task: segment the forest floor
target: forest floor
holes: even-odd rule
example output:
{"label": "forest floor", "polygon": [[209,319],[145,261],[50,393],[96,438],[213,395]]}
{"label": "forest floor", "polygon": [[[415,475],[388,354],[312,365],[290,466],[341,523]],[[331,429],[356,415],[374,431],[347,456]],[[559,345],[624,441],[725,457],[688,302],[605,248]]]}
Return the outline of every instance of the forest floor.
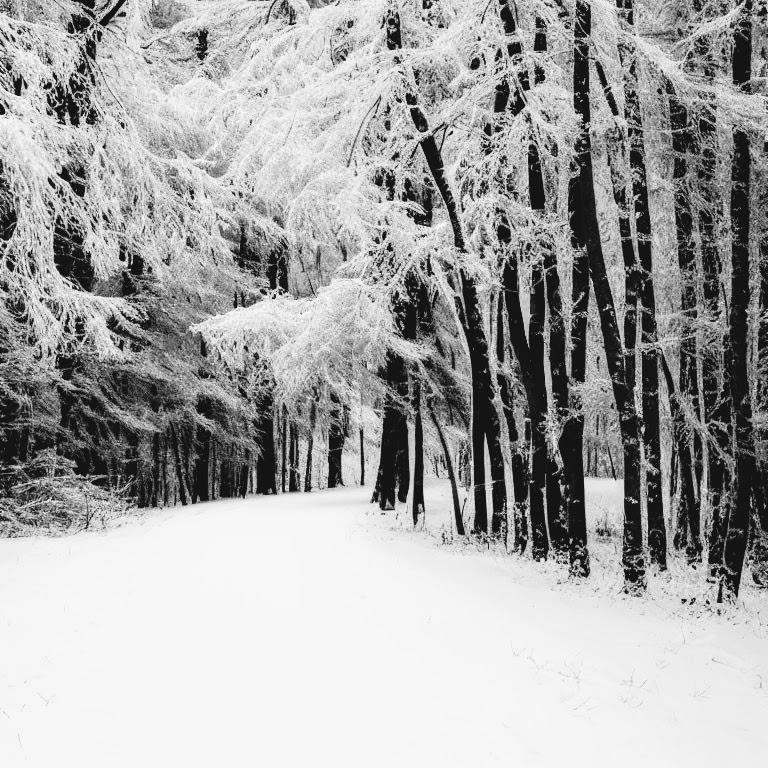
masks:
{"label": "forest floor", "polygon": [[[620,539],[608,537],[595,548],[595,577],[585,584],[570,583],[557,563],[538,564],[451,540],[445,483],[429,484],[427,530],[413,534],[405,511],[383,515],[367,503],[371,489],[356,489],[220,502],[148,513],[109,530],[59,538],[0,540],[0,764],[11,766],[131,768],[329,766],[446,768],[450,766],[709,766],[762,764],[768,744],[768,598],[748,588],[741,605],[721,610],[707,603],[703,578],[683,578],[681,566],[673,565],[672,576],[654,576],[647,598],[623,597],[614,553]],[[602,505],[610,515],[618,489],[607,480],[587,486],[595,526],[601,525]]]}

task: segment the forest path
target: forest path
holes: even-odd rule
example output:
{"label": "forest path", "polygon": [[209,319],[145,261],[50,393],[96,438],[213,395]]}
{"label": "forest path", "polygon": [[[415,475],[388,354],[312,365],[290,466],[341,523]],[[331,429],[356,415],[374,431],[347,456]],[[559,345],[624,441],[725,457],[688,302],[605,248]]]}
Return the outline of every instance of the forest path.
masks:
{"label": "forest path", "polygon": [[201,766],[297,767],[598,766],[759,765],[768,747],[768,641],[751,620],[672,612],[648,600],[630,600],[590,588],[519,579],[502,558],[469,549],[442,547],[423,535],[407,538],[366,503],[370,490],[359,488],[313,494],[219,502],[153,513],[113,530],[61,539],[0,540],[0,762],[3,766],[175,768]]}

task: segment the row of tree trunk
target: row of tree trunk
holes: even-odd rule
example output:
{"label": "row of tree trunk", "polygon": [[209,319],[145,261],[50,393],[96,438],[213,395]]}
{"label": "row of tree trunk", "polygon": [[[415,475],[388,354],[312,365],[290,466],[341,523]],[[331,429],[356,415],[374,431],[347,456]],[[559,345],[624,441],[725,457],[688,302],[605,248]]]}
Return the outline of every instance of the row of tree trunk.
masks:
{"label": "row of tree trunk", "polygon": [[[592,10],[589,0],[577,0],[573,17],[573,105],[581,124],[569,196],[573,247],[571,327],[565,335],[556,251],[544,240],[533,256],[521,251],[512,239],[512,226],[503,207],[496,212],[502,289],[494,305],[496,360],[491,360],[484,315],[472,277],[458,264],[453,274],[457,314],[466,342],[472,380],[471,434],[475,535],[488,533],[486,449],[490,458],[493,513],[489,533],[506,538],[506,500],[502,430],[496,403],[497,386],[506,424],[514,491],[514,548],[524,550],[528,541],[524,521],[530,516],[533,557],[539,559],[568,552],[573,574],[589,574],[584,491],[584,416],[578,390],[585,380],[589,299],[594,291],[623,450],[624,496],[623,566],[628,589],[642,589],[647,579],[643,531],[645,510],[649,564],[665,570],[668,549],[662,486],[660,403],[660,378],[663,373],[671,413],[677,497],[675,545],[685,548],[690,564],[700,562],[703,550],[701,529],[704,465],[707,460],[708,500],[712,518],[708,563],[724,594],[737,595],[751,522],[757,521],[761,532],[768,523],[757,477],[766,470],[758,466],[749,387],[748,313],[750,304],[750,134],[734,128],[731,185],[731,292],[726,335],[703,344],[702,379],[698,380],[699,316],[708,319],[712,328],[722,328],[721,247],[716,237],[716,116],[713,102],[698,104],[695,132],[689,110],[668,81],[669,117],[675,155],[674,193],[681,294],[679,378],[676,382],[658,339],[647,162],[632,0],[617,0],[619,61],[623,75],[623,115],[591,42]],[[608,274],[596,203],[591,126],[591,62],[617,125],[608,150],[625,273],[623,335]],[[498,15],[508,44],[495,55],[499,75],[492,109],[497,120],[485,128],[489,154],[502,119],[525,119],[526,93],[531,86],[513,9],[508,0],[498,0]],[[408,87],[415,79],[404,71],[405,98],[431,180],[445,205],[457,252],[469,256],[458,202],[447,176],[441,151],[415,93]],[[385,478],[387,493],[382,508],[394,506],[399,444],[407,445],[406,399],[408,372],[394,360],[385,375],[394,393],[385,406],[379,478]],[[733,85],[747,93],[751,83],[751,4],[745,2],[734,31]],[[528,196],[533,218],[548,208],[539,145],[531,140],[528,163]],[[528,433],[521,441],[515,418],[514,388],[503,369],[508,358],[515,363],[525,394],[523,409]],[[387,44],[400,66],[401,32],[398,11],[391,6],[385,20]],[[530,257],[529,321],[526,329],[520,293],[520,259]],[[713,72],[706,34],[697,38],[697,63],[711,82]],[[533,51],[546,51],[546,25],[537,18]],[[503,195],[520,195],[519,188],[510,189],[503,168],[495,181]],[[768,303],[768,267],[762,266],[761,309]],[[768,350],[768,322],[759,328],[759,355]],[[554,443],[547,434],[548,419],[554,412],[560,435]],[[697,212],[691,206],[693,184],[699,188],[703,202]],[[550,372],[547,393],[544,334],[547,326]],[[703,274],[699,275],[694,230],[698,229]],[[704,307],[698,306],[697,283],[703,284]],[[544,74],[537,66],[532,85],[541,84]],[[691,426],[691,418],[704,420],[702,427]]]}

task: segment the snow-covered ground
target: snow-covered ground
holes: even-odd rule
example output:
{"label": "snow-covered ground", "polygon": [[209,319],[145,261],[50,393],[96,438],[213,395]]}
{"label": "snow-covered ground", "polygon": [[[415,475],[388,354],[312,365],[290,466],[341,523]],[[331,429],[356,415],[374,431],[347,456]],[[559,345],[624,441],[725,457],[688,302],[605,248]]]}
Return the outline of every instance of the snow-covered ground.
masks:
{"label": "snow-covered ground", "polygon": [[[450,542],[445,485],[431,484],[428,499],[428,532],[408,533],[407,515],[381,515],[366,503],[370,488],[222,502],[152,513],[110,531],[63,538],[0,541],[0,765],[88,768],[340,766],[435,767],[463,766],[760,766],[768,753],[768,604],[763,596],[747,589],[744,605],[719,613],[706,603],[700,580],[689,585],[697,601],[684,603],[667,576],[654,578],[649,598],[623,598],[616,570],[606,565],[615,543],[598,545],[595,579],[585,585],[568,584],[559,565],[540,565]],[[590,484],[591,507],[612,503],[616,490],[608,481]]]}

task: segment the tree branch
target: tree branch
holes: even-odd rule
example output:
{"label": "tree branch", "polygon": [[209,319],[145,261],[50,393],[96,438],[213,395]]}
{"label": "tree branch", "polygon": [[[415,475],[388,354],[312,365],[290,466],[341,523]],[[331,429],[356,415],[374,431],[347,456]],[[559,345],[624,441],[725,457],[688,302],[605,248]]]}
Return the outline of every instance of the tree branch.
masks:
{"label": "tree branch", "polygon": [[120,10],[125,4],[128,0],[118,0],[113,7],[103,15],[99,21],[99,25],[102,27],[106,27],[115,17]]}

